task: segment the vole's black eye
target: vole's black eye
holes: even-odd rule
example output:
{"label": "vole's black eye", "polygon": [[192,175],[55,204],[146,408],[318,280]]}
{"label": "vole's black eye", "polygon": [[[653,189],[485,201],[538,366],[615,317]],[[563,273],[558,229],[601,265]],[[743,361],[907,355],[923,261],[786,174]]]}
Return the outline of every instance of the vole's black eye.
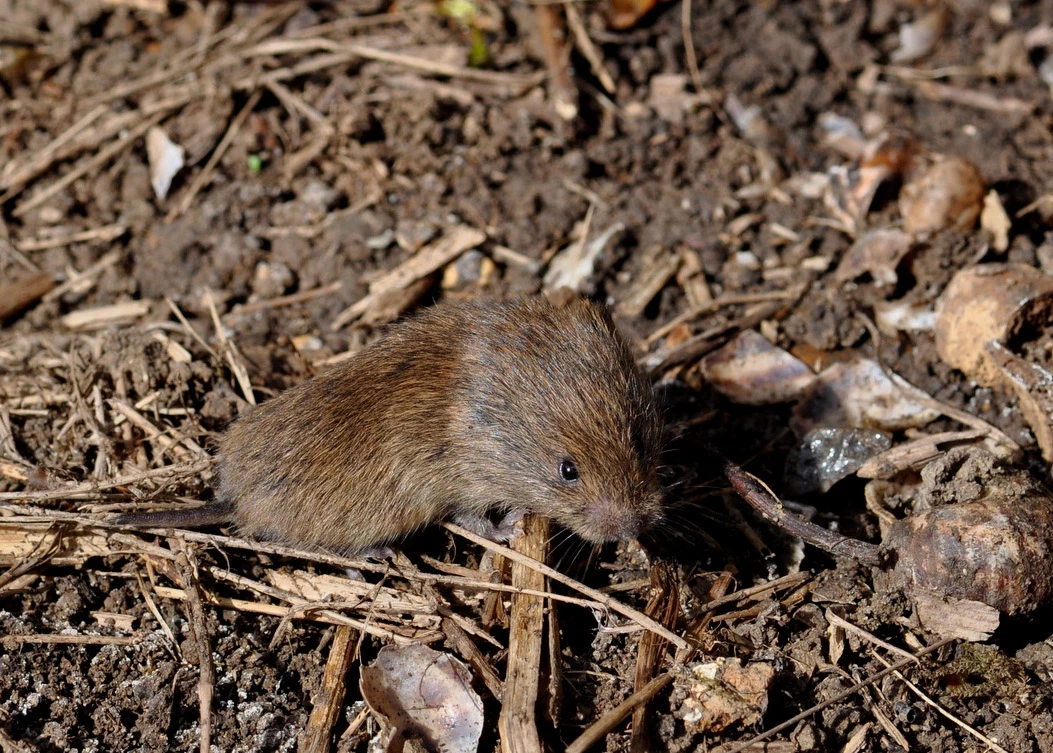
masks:
{"label": "vole's black eye", "polygon": [[565,459],[561,461],[559,468],[560,475],[563,481],[568,482],[573,482],[579,479],[578,469],[571,459]]}

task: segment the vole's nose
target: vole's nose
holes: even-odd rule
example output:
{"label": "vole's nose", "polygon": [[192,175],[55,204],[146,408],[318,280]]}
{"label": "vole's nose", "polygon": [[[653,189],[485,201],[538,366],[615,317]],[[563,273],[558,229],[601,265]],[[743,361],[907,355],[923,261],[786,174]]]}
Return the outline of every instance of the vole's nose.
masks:
{"label": "vole's nose", "polygon": [[626,541],[635,538],[651,523],[637,510],[623,502],[616,502],[608,497],[601,497],[589,505],[585,512],[585,525],[583,529],[583,536],[597,543],[616,541]]}

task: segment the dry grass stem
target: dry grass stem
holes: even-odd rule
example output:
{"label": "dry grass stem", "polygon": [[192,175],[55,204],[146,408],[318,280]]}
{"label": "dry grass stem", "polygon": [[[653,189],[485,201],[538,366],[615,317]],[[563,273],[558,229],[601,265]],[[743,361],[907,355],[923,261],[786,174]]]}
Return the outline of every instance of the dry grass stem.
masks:
{"label": "dry grass stem", "polygon": [[[216,595],[206,592],[204,599],[207,604],[221,608],[282,618],[292,614],[294,619],[298,619],[327,624],[348,626],[382,640],[389,640],[399,645],[405,645],[411,643],[431,643],[443,638],[442,634],[435,630],[405,628],[401,630],[389,629],[344,615],[332,610],[318,608],[318,605],[306,605],[301,608],[291,607]],[[161,597],[181,601],[187,598],[185,590],[164,586],[155,586],[155,592]]]}
{"label": "dry grass stem", "polygon": [[51,290],[42,299],[46,301],[55,300],[72,291],[76,291],[80,293],[86,293],[95,282],[96,278],[109,268],[115,265],[121,259],[121,252],[115,249],[105,254],[97,261],[87,267],[82,271],[71,276],[65,282]]}
{"label": "dry grass stem", "polygon": [[[651,584],[651,596],[645,609],[645,613],[667,627],[675,627],[680,611],[680,592],[678,584],[679,575],[676,566],[665,560],[657,560],[652,565],[650,576]],[[634,692],[644,692],[654,680],[667,648],[667,640],[653,633],[646,632],[639,638],[634,681]],[[633,719],[630,746],[631,753],[646,753],[652,749],[647,698],[632,710]]]}
{"label": "dry grass stem", "polygon": [[647,337],[647,343],[651,344],[661,339],[678,327],[692,321],[702,315],[716,311],[727,306],[775,301],[792,300],[801,294],[798,290],[778,291],[757,293],[735,294],[725,294],[715,299],[707,300],[688,309],[657,329]]}
{"label": "dry grass stem", "polygon": [[617,706],[605,713],[602,718],[593,724],[566,748],[566,753],[584,753],[601,740],[616,727],[638,707],[648,701],[673,681],[672,674],[666,673],[653,679],[645,686],[632,694]]}
{"label": "dry grass stem", "polygon": [[745,314],[738,318],[704,331],[690,338],[673,349],[664,353],[660,351],[643,357],[637,361],[648,373],[658,373],[674,367],[694,362],[721,345],[736,332],[755,326],[789,306],[793,302],[786,300],[778,300],[772,303],[759,303],[750,308]]}
{"label": "dry grass stem", "polygon": [[680,649],[689,646],[685,640],[643,613],[618,601],[599,591],[581,583],[540,562],[471,532],[453,523],[444,523],[445,527],[452,532],[487,549],[533,569],[560,583],[593,599],[611,611],[616,612],[636,623],[643,628],[662,636]]}
{"label": "dry grass stem", "polygon": [[211,316],[216,335],[227,362],[246,400],[253,406],[258,405],[244,359],[233,342],[228,336],[220,318],[212,291],[207,291],[205,301]]}
{"label": "dry grass stem", "polygon": [[126,225],[116,224],[111,224],[66,235],[53,237],[46,237],[24,241],[15,244],[18,249],[24,253],[61,247],[77,243],[97,241],[103,243],[112,242],[126,233],[128,229]]}
{"label": "dry grass stem", "polygon": [[0,640],[8,650],[16,650],[19,644],[68,645],[135,645],[141,642],[142,636],[115,636],[52,634],[33,634],[31,635],[6,635],[0,636]]}
{"label": "dry grass stem", "polygon": [[148,481],[165,481],[172,482],[199,474],[211,467],[211,458],[183,464],[168,465],[118,476],[111,479],[81,483],[63,489],[33,490],[0,493],[0,501],[33,501],[38,502],[58,500],[84,499],[97,496],[99,492],[123,486],[133,486]]}
{"label": "dry grass stem", "polygon": [[0,190],[5,192],[0,198],[0,204],[5,203],[26,184],[37,176],[45,172],[51,167],[60,151],[85,131],[99,118],[108,111],[106,107],[96,106],[68,129],[62,133],[51,142],[36,152],[23,165],[15,160],[8,162],[0,172]]}
{"label": "dry grass stem", "polygon": [[262,91],[255,91],[232,120],[223,137],[212,153],[208,161],[182,196],[179,201],[166,216],[166,222],[170,222],[187,211],[200,191],[211,181],[217,164],[222,158],[240,130],[248,116],[253,110],[262,96]]}
{"label": "dry grass stem", "polygon": [[[139,592],[142,597],[144,602],[167,638],[170,650],[175,656],[179,657],[179,647],[171,627],[164,618],[150,592],[142,578],[141,574],[137,571],[135,576]],[[152,579],[153,572],[151,568],[150,573]]]}
{"label": "dry grass stem", "polygon": [[683,0],[681,10],[681,27],[685,59],[696,93],[701,93],[704,89],[693,38],[692,21],[692,0]]}
{"label": "dry grass stem", "polygon": [[773,591],[796,587],[812,579],[810,572],[801,571],[787,575],[765,583],[732,592],[724,596],[708,601],[697,610],[696,614],[710,612],[724,605],[737,602]]}
{"label": "dry grass stem", "polygon": [[616,91],[616,84],[604,64],[602,54],[590,38],[581,13],[574,2],[564,2],[563,8],[567,23],[578,49],[588,62],[593,73],[601,85],[608,94],[614,95]]}
{"label": "dry grass stem", "polygon": [[920,661],[909,652],[880,639],[871,633],[842,618],[831,609],[827,608],[824,613],[828,622],[832,625],[853,633],[863,638],[867,641],[903,658],[913,659],[920,664]]}
{"label": "dry grass stem", "polygon": [[129,132],[82,163],[48,186],[17,206],[12,211],[12,216],[20,217],[44,203],[83,176],[98,170],[123,151],[130,147],[152,127],[162,121],[169,114],[167,109],[148,117],[133,128]]}
{"label": "dry grass stem", "polygon": [[1004,115],[1020,117],[1030,114],[1036,108],[1036,103],[1009,96],[999,96],[977,89],[945,84],[912,76],[904,75],[904,69],[893,67],[886,67],[886,72],[899,78],[912,86],[927,99],[936,102],[945,102]]}
{"label": "dry grass stem", "polygon": [[367,295],[338,314],[330,326],[331,331],[338,330],[362,316],[380,303],[388,293],[405,289],[414,283],[430,276],[465,252],[481,244],[486,238],[486,233],[464,225],[459,225],[449,229],[443,237],[433,243],[423,247],[405,262],[372,282]]}

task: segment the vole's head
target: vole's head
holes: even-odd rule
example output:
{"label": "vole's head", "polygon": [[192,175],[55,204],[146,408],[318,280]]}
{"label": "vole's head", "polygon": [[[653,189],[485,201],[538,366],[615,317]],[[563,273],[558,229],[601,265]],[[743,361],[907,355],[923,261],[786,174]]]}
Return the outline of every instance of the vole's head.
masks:
{"label": "vole's head", "polygon": [[661,497],[656,475],[660,452],[661,422],[650,385],[637,369],[628,344],[619,336],[603,308],[580,299],[558,307],[543,300],[513,302],[495,310],[466,355],[469,396],[465,418],[484,465],[477,487],[491,505],[525,508],[546,515],[593,543],[632,539],[662,519]]}
{"label": "vole's head", "polygon": [[655,473],[659,449],[642,433],[648,430],[629,421],[618,427],[613,420],[601,430],[597,414],[591,414],[584,432],[574,431],[555,435],[536,458],[539,490],[527,504],[533,509],[549,516],[584,539],[593,543],[632,539],[656,525],[662,518],[661,496]]}

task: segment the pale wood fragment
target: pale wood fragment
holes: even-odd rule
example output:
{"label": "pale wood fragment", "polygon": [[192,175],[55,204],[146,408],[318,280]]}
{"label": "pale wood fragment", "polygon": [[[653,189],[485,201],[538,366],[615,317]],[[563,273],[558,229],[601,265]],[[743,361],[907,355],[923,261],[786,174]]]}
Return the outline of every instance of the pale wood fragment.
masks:
{"label": "pale wood fragment", "polygon": [[[506,753],[541,753],[542,749],[537,727],[536,710],[540,680],[540,668],[545,618],[545,600],[535,596],[518,593],[512,595],[509,631],[509,645],[503,704],[498,724],[501,737],[502,750]],[[528,515],[524,521],[524,534],[511,543],[515,551],[539,561],[546,560],[550,535],[548,519],[540,516]],[[539,590],[546,589],[546,578],[542,573],[514,560],[511,567],[511,579],[514,586]]]}

